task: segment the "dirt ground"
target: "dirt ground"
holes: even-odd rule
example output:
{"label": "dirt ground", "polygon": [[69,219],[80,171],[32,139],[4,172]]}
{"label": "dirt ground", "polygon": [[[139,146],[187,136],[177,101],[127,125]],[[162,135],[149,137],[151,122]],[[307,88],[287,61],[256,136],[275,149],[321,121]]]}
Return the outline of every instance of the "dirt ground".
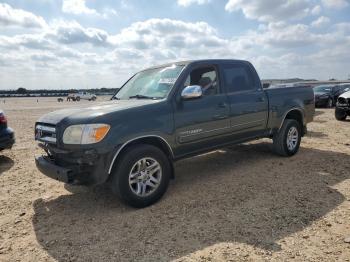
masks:
{"label": "dirt ground", "polygon": [[[317,110],[315,121],[309,125],[309,134],[303,139],[300,152],[292,158],[281,158],[271,153],[270,140],[263,140],[229,148],[176,163],[176,179],[171,182],[168,192],[159,203],[144,209],[134,209],[126,206],[113,196],[106,187],[90,188],[66,186],[40,174],[34,165],[34,155],[42,153],[33,140],[34,123],[43,113],[76,104],[72,102],[57,103],[55,98],[23,99],[0,99],[0,106],[7,114],[10,126],[15,129],[17,140],[14,149],[0,153],[0,261],[228,261],[350,261],[350,244],[345,240],[350,237],[350,122],[336,122],[333,109]],[[93,102],[83,101],[88,104]]]}

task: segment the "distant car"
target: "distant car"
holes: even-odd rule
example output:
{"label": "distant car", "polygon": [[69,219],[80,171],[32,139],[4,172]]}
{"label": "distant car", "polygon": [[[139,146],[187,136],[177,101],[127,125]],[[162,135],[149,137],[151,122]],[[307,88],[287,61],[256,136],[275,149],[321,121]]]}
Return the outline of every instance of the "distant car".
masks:
{"label": "distant car", "polygon": [[339,96],[340,95],[345,92],[344,89],[345,89],[343,85],[320,85],[313,88],[315,96],[315,106],[318,107],[325,107],[330,108],[334,106]]}
{"label": "distant car", "polygon": [[84,100],[95,101],[97,98],[97,96],[93,94],[86,92],[78,92],[80,93],[76,93],[70,94],[68,95],[67,100],[77,101]]}
{"label": "distant car", "polygon": [[15,141],[14,135],[14,131],[10,128],[8,127],[7,123],[7,119],[3,111],[1,109],[0,111],[0,151],[4,150],[5,149],[11,149]]}
{"label": "distant car", "polygon": [[350,115],[350,91],[348,91],[339,96],[339,97],[336,104],[335,115],[336,119],[340,121],[344,121],[348,115],[349,117]]}
{"label": "distant car", "polygon": [[340,91],[340,95],[346,92],[350,91],[350,83],[345,83],[347,84],[341,84],[339,85]]}
{"label": "distant car", "polygon": [[57,101],[59,102],[63,102],[65,100],[62,98],[58,98]]}

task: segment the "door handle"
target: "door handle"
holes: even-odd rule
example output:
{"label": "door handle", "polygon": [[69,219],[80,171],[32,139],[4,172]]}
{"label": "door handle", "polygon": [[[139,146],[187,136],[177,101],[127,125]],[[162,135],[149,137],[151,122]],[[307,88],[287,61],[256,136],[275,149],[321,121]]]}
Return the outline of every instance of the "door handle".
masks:
{"label": "door handle", "polygon": [[214,115],[213,118],[215,120],[220,120],[225,119],[228,117],[225,115]]}
{"label": "door handle", "polygon": [[265,98],[263,97],[259,97],[255,100],[258,102],[264,102],[265,100]]}
{"label": "door handle", "polygon": [[226,108],[227,106],[228,105],[224,102],[218,104],[218,108]]}

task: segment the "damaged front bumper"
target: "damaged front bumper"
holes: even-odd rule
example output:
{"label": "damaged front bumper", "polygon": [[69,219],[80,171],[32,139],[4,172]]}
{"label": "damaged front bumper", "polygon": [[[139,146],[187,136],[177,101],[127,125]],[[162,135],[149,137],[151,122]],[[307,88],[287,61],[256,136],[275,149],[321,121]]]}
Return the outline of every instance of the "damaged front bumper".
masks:
{"label": "damaged front bumper", "polygon": [[104,183],[108,178],[108,171],[113,158],[113,154],[114,150],[107,151],[103,149],[92,149],[68,151],[56,148],[55,146],[48,144],[38,144],[47,153],[43,155],[36,157],[35,160],[36,165],[40,172],[49,177],[65,183],[72,184],[95,185]]}

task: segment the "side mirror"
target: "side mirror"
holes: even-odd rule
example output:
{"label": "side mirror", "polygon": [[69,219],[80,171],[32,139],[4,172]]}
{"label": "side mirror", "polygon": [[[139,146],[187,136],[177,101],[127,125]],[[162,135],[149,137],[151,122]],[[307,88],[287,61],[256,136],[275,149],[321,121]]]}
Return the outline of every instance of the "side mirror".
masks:
{"label": "side mirror", "polygon": [[192,85],[194,86],[189,86],[185,87],[181,93],[182,100],[183,99],[185,100],[199,98],[203,95],[201,86],[197,85]]}
{"label": "side mirror", "polygon": [[270,87],[270,83],[263,83],[263,88],[265,89]]}

